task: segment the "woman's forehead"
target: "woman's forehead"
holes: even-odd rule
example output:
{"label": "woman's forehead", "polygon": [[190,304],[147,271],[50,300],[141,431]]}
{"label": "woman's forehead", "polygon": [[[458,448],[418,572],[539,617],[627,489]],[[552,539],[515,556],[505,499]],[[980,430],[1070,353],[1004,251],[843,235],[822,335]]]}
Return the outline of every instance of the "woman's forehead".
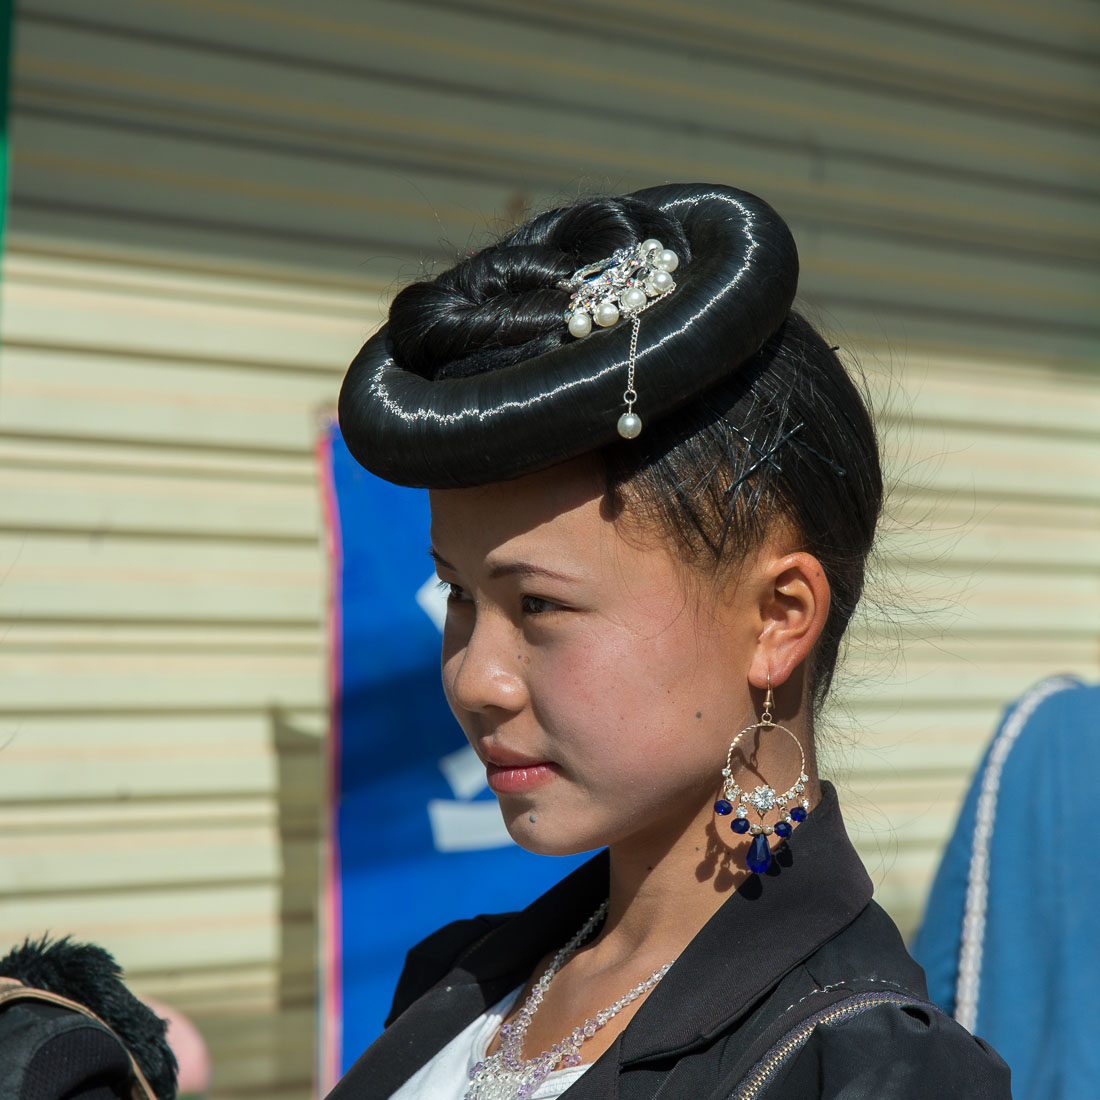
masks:
{"label": "woman's forehead", "polygon": [[594,459],[582,458],[518,479],[479,487],[430,491],[432,544],[435,552],[447,560],[454,560],[447,555],[475,557],[479,560],[538,553],[581,561],[594,554],[605,556],[620,540],[620,532],[606,503],[605,482],[602,466]]}

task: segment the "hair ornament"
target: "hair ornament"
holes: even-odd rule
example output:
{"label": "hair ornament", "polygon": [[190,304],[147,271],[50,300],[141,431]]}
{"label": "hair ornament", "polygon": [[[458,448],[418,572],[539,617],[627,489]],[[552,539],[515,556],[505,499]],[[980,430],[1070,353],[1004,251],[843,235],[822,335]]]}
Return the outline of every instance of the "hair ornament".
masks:
{"label": "hair ornament", "polygon": [[[560,343],[545,335],[541,350],[519,361],[449,377],[436,377],[422,365],[405,363],[386,325],[367,341],[353,361],[341,391],[339,417],[342,435],[353,456],[372,473],[398,484],[439,489],[487,484],[533,473],[638,434],[642,422],[634,411],[635,366],[644,373],[646,421],[651,424],[692,402],[751,360],[788,317],[797,284],[798,258],[790,231],[778,214],[761,198],[725,185],[680,182],[642,190],[626,197],[677,223],[684,243],[671,250],[657,246],[670,238],[656,230],[640,246],[626,246],[564,280],[570,292],[561,299]],[[639,314],[653,305],[643,332],[639,340]],[[549,280],[543,290],[562,295],[562,284]],[[632,321],[629,334],[616,322],[625,317]],[[675,288],[662,291],[667,276]],[[476,359],[478,347],[464,354]]]}
{"label": "hair ornament", "polygon": [[569,331],[574,337],[583,338],[592,331],[593,324],[606,328],[615,325],[622,316],[632,317],[645,309],[652,299],[658,299],[673,291],[676,285],[671,273],[679,266],[679,256],[655,239],[649,239],[634,248],[620,249],[610,257],[582,267],[569,278],[556,284],[561,289],[571,291],[570,304],[566,312]]}
{"label": "hair ornament", "polygon": [[617,250],[612,256],[582,267],[568,279],[557,283],[559,289],[571,291],[570,304],[565,314],[570,334],[579,339],[590,335],[594,324],[602,328],[613,327],[625,316],[632,321],[631,347],[628,362],[627,388],[622,395],[627,409],[617,420],[617,431],[622,438],[633,439],[641,433],[642,421],[632,408],[637,399],[634,383],[640,315],[648,306],[672,293],[677,285],[671,274],[679,265],[680,258],[675,251],[665,248],[658,239],[649,238],[636,247]]}

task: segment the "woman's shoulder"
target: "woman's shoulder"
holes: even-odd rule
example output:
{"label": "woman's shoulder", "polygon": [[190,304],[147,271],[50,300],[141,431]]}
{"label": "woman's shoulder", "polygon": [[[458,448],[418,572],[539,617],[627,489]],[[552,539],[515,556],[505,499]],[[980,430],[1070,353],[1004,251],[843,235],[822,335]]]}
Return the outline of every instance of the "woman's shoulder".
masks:
{"label": "woman's shoulder", "polygon": [[750,1097],[810,1096],[827,1100],[921,1100],[934,1095],[939,1100],[1010,1100],[1009,1069],[991,1046],[972,1035],[928,1000],[923,973],[906,951],[900,935],[888,915],[872,902],[845,930],[820,947],[778,985],[762,1010],[751,1046],[751,1069],[737,1071],[741,1085],[730,1094],[732,1100]]}
{"label": "woman's shoulder", "polygon": [[[771,1070],[763,1096],[811,1095],[825,1100],[919,1100],[933,1096],[941,1100],[1011,1100],[1009,1068],[988,1044],[974,1036],[932,1004],[913,998],[858,995],[836,1003],[817,1020],[807,1021],[808,1033],[794,1057],[770,1063],[766,1054],[757,1072]],[[796,1039],[786,1038],[787,1048]]]}
{"label": "woman's shoulder", "polygon": [[448,973],[465,954],[479,943],[488,934],[515,915],[512,913],[478,916],[449,923],[432,933],[409,950],[396,987],[390,1012],[385,1022],[387,1027],[410,1005]]}

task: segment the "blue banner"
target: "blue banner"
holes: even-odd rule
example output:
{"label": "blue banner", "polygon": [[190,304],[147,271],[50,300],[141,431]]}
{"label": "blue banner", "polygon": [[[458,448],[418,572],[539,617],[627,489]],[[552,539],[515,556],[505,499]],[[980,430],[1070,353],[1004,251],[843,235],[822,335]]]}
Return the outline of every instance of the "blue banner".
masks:
{"label": "blue banner", "polygon": [[509,839],[481,764],[450,713],[440,684],[439,651],[445,604],[429,556],[428,493],[394,486],[370,475],[353,460],[334,426],[321,445],[322,470],[329,488],[330,540],[333,558],[334,738],[333,750],[334,838],[333,894],[335,942],[329,961],[335,994],[327,998],[343,1040],[335,1060],[342,1073],[380,1032],[407,949],[447,921],[482,913],[520,909],[587,857],[549,858],[522,851]]}

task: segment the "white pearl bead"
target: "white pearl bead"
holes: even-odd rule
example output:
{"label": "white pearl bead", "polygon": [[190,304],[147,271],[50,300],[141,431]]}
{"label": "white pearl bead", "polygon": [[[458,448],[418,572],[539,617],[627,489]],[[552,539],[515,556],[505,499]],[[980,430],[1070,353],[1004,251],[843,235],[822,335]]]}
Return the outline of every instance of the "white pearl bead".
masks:
{"label": "white pearl bead", "polygon": [[662,250],[663,246],[660,241],[651,238],[644,241],[640,246],[640,250],[643,255],[648,253],[653,250]]}
{"label": "white pearl bead", "polygon": [[574,337],[581,338],[586,336],[591,332],[592,326],[592,320],[589,314],[581,310],[577,310],[571,315],[568,324],[569,331]]}
{"label": "white pearl bead", "polygon": [[662,249],[656,256],[652,258],[653,265],[664,271],[669,272],[675,271],[680,260],[674,251],[667,249]]}
{"label": "white pearl bead", "polygon": [[645,305],[647,300],[646,292],[639,287],[631,287],[623,291],[620,297],[620,302],[623,307],[628,310],[636,310]]}
{"label": "white pearl bead", "polygon": [[618,308],[611,302],[604,302],[599,305],[595,312],[594,319],[596,324],[602,327],[608,327],[612,326],[618,322],[620,316]]}
{"label": "white pearl bead", "polygon": [[629,412],[621,415],[617,423],[617,429],[620,436],[626,439],[632,439],[637,437],[640,433],[642,429],[642,421],[636,414]]}
{"label": "white pearl bead", "polygon": [[656,294],[661,294],[670,290],[674,287],[675,283],[671,275],[667,272],[663,270],[657,270],[650,275],[646,281],[647,288],[652,290]]}

